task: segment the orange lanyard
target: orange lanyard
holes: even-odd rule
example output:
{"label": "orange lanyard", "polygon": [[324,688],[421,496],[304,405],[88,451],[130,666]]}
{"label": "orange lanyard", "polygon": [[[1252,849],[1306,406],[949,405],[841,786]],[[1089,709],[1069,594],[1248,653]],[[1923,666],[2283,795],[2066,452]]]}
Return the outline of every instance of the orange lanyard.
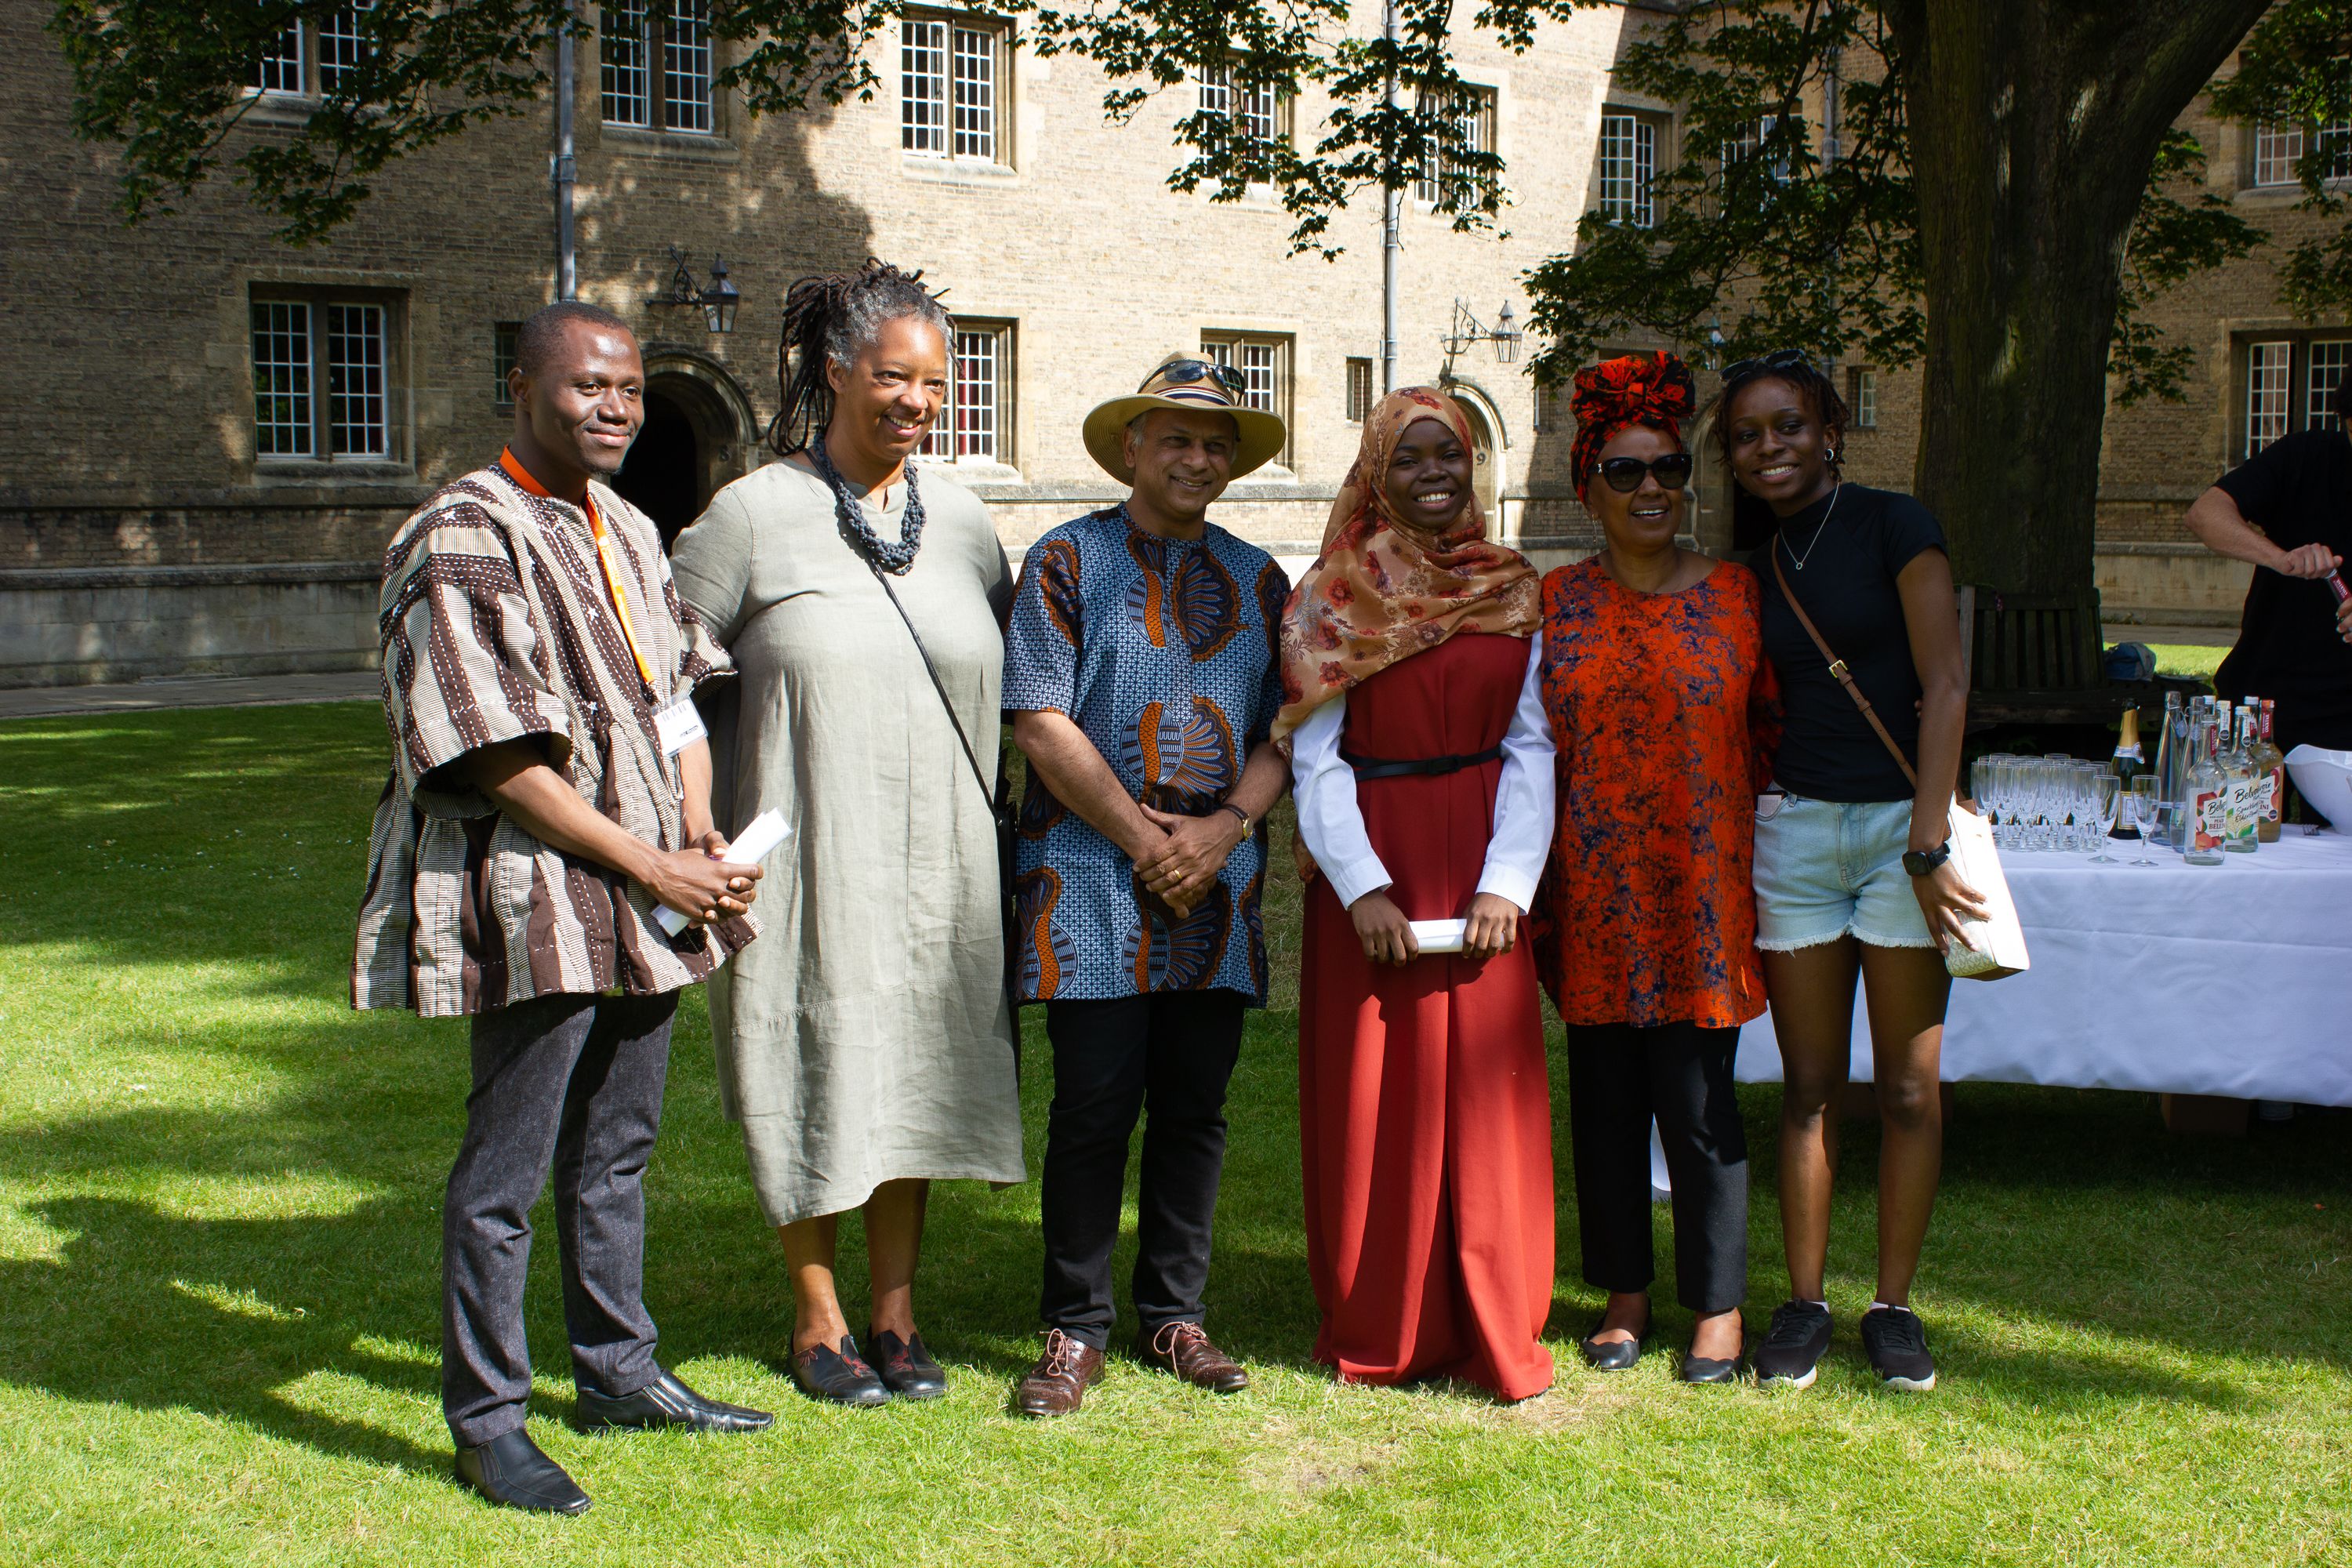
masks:
{"label": "orange lanyard", "polygon": [[[660,688],[637,640],[634,626],[622,568],[592,496],[583,496],[583,508],[591,528],[600,565],[622,632],[647,689],[659,692]],[[553,499],[512,456],[510,449],[501,453],[500,464],[508,475],[530,493]]]}

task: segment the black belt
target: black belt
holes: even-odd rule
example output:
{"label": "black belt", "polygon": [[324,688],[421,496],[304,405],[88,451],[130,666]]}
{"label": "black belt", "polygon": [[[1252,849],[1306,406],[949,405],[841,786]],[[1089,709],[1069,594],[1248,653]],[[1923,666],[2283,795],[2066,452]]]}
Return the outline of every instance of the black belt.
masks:
{"label": "black belt", "polygon": [[1479,752],[1406,760],[1398,760],[1362,756],[1341,750],[1340,758],[1351,767],[1358,781],[1409,775],[1444,775],[1497,760],[1503,753],[1499,744]]}

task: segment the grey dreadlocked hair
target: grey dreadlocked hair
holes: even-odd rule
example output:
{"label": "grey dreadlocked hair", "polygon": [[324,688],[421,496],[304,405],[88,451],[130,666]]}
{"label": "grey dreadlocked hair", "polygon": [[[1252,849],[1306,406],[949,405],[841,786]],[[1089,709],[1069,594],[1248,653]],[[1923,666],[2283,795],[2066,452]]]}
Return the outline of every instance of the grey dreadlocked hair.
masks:
{"label": "grey dreadlocked hair", "polygon": [[778,454],[787,456],[807,448],[828,426],[835,398],[824,371],[828,362],[846,367],[873,342],[887,321],[912,315],[932,325],[951,347],[953,321],[936,295],[921,283],[921,271],[909,273],[871,258],[857,271],[808,276],[792,284],[785,298],[778,364],[782,405],[767,430],[769,443]]}

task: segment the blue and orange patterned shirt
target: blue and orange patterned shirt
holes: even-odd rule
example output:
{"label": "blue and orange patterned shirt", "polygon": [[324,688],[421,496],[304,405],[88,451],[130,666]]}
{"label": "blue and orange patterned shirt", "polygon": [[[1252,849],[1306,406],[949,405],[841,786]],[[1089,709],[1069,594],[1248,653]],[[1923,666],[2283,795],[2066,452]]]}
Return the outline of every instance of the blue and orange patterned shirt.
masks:
{"label": "blue and orange patterned shirt", "polygon": [[[1250,750],[1265,740],[1281,700],[1276,640],[1290,584],[1270,556],[1212,524],[1197,542],[1163,539],[1135,527],[1123,505],[1076,519],[1046,533],[1027,552],[1008,627],[1003,703],[1007,712],[1056,710],[1076,722],[1132,796],[1159,811],[1196,816],[1215,809],[1237,784]],[[1139,885],[1129,857],[1059,802],[1033,770],[1019,818],[1017,925],[1021,1001],[1112,999],[1164,991],[1234,989],[1265,1004],[1266,960],[1260,905],[1267,855],[1264,825],[1236,847],[1204,900],[1181,920]]]}

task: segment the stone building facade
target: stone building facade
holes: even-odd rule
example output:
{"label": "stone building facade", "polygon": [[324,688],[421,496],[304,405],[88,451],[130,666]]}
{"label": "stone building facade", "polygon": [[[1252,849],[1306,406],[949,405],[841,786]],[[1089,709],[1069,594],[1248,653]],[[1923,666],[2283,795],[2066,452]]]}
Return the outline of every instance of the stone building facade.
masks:
{"label": "stone building facade", "polygon": [[[756,120],[704,86],[717,58],[680,50],[657,3],[651,37],[583,40],[577,52],[577,291],[637,325],[650,369],[648,426],[624,478],[669,526],[684,522],[725,481],[766,459],[782,291],[794,278],[877,256],[924,270],[960,317],[956,475],[991,501],[1009,548],[1119,493],[1083,454],[1081,416],[1172,352],[1231,356],[1294,430],[1280,468],[1234,486],[1218,520],[1287,558],[1312,558],[1378,374],[1381,277],[1377,192],[1339,220],[1340,260],[1285,257],[1290,220],[1269,195],[1224,204],[1168,189],[1174,125],[1219,84],[1171,87],[1124,126],[1105,122],[1098,71],[1012,47],[1002,31],[921,15],[875,50],[887,89],[874,103]],[[0,260],[9,306],[0,366],[32,393],[0,408],[0,685],[361,666],[373,658],[377,556],[400,519],[436,484],[493,458],[512,419],[499,390],[509,326],[553,296],[552,108],[488,125],[394,167],[353,223],[309,250],[284,247],[226,180],[199,188],[172,215],[122,226],[113,151],[71,139],[68,69],[43,27],[46,0],[0,0],[0,195],[16,232]],[[1446,353],[1457,300],[1491,328],[1507,302],[1524,319],[1523,271],[1571,242],[1576,218],[1597,201],[1601,132],[1664,113],[1612,92],[1610,64],[1648,13],[1637,6],[1582,12],[1521,55],[1469,41],[1461,68],[1484,91],[1465,126],[1507,159],[1512,195],[1497,234],[1457,235],[1427,201],[1410,202],[1403,224],[1399,384],[1451,379],[1483,428],[1481,482],[1511,536],[1539,546],[1560,529],[1566,431],[1538,426],[1533,385],[1487,342]],[[235,137],[269,137],[305,113],[340,41],[311,33],[291,47]],[[699,277],[721,256],[743,298],[733,332],[711,334],[698,312],[648,304],[668,283],[676,245]],[[1322,107],[1311,98],[1238,107],[1307,134]]]}
{"label": "stone building facade", "polygon": [[[1320,101],[1241,102],[1215,80],[1167,88],[1123,125],[1103,119],[1104,78],[1081,61],[1040,59],[961,13],[918,14],[874,50],[885,89],[873,102],[755,120],[707,84],[722,58],[663,18],[696,10],[655,0],[646,31],[583,39],[576,53],[578,293],[630,319],[647,347],[650,418],[623,483],[670,529],[687,522],[717,487],[765,459],[782,297],[793,279],[877,256],[926,271],[959,316],[957,421],[935,458],[991,502],[1008,548],[1118,494],[1079,444],[1082,414],[1172,352],[1230,357],[1294,431],[1280,467],[1233,487],[1217,520],[1295,563],[1312,556],[1379,375],[1381,267],[1377,192],[1338,220],[1339,261],[1285,256],[1290,219],[1268,195],[1224,204],[1169,189],[1174,121],[1210,102],[1290,135],[1311,135]],[[119,220],[115,153],[69,135],[69,71],[44,27],[47,0],[0,0],[0,195],[12,231],[0,254],[0,364],[18,391],[0,410],[0,686],[359,667],[373,661],[378,554],[402,517],[436,485],[494,457],[512,418],[500,383],[513,324],[554,295],[551,103],[394,165],[354,221],[318,247],[288,248],[225,179],[133,228]],[[1426,200],[1407,204],[1402,260],[1399,383],[1447,381],[1482,427],[1479,482],[1506,536],[1549,563],[1597,543],[1568,483],[1566,409],[1484,341],[1446,350],[1460,309],[1493,328],[1506,301],[1524,320],[1526,269],[1569,247],[1582,212],[1633,201],[1643,172],[1676,154],[1673,110],[1621,92],[1609,68],[1654,12],[1639,4],[1580,11],[1517,55],[1465,36],[1460,68],[1480,89],[1461,130],[1504,156],[1510,195],[1496,234],[1457,235]],[[2163,303],[2165,320],[2202,354],[2190,403],[2116,412],[2108,424],[2101,567],[2111,603],[2127,611],[2221,616],[2243,581],[2183,543],[2179,510],[2238,454],[2251,345],[2286,340],[2290,379],[2333,340],[2283,321],[2264,259],[2192,282]],[[283,135],[348,44],[313,30],[289,43],[231,141]],[[1877,425],[1851,441],[1857,478],[1906,488],[1917,420],[1914,375],[1874,376]],[[2305,220],[2217,127],[2189,115],[2210,148],[2213,186],[2285,236]],[[731,334],[664,304],[675,245],[698,276],[721,256],[743,300]],[[1701,541],[1719,543],[1721,499],[1704,494]]]}

